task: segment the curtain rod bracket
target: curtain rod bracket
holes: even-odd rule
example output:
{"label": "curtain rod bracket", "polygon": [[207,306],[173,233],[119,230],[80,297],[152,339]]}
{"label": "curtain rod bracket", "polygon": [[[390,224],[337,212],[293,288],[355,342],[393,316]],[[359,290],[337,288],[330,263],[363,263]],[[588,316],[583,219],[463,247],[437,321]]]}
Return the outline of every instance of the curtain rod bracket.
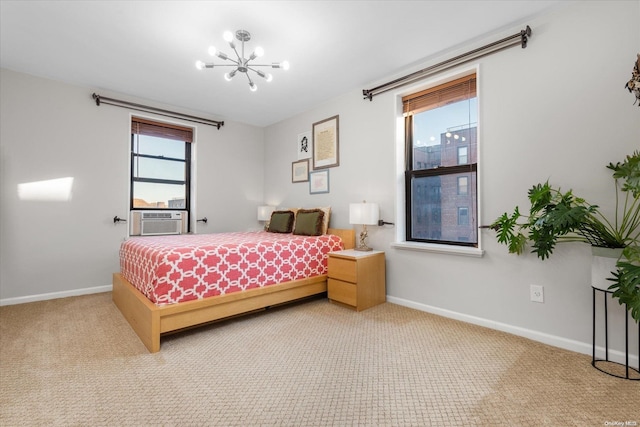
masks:
{"label": "curtain rod bracket", "polygon": [[126,220],[121,218],[120,218],[116,215],[115,217],[114,215],[113,222],[115,224],[117,224],[121,222],[126,222]]}
{"label": "curtain rod bracket", "polygon": [[529,25],[527,25],[525,30],[520,31],[521,39],[521,46],[523,49],[527,47],[528,37],[530,37],[532,33],[531,29]]}

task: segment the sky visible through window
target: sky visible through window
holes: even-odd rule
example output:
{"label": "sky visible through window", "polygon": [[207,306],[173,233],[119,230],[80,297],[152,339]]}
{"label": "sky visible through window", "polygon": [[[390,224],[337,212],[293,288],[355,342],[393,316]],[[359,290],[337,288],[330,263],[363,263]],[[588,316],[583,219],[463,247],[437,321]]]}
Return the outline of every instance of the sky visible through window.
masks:
{"label": "sky visible through window", "polygon": [[441,142],[440,135],[445,133],[449,130],[457,130],[471,127],[476,124],[478,120],[477,113],[477,96],[470,99],[453,103],[442,107],[430,110],[414,115],[414,139],[416,147],[439,145]]}
{"label": "sky visible through window", "polygon": [[[139,158],[134,155],[134,177],[176,180],[185,180],[185,163],[169,161],[158,159]],[[134,139],[133,148],[134,153],[178,159],[185,159],[185,142],[144,135],[136,135]],[[185,199],[185,185],[178,185],[134,182],[134,198],[141,199],[149,203],[164,202],[165,206],[169,206],[169,199]]]}

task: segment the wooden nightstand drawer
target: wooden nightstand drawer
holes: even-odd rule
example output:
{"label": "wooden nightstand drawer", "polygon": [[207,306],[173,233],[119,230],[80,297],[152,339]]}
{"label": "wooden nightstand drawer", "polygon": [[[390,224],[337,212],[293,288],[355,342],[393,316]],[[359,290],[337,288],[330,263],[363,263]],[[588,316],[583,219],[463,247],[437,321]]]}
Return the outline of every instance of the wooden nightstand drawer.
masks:
{"label": "wooden nightstand drawer", "polygon": [[355,284],[329,278],[328,281],[328,292],[331,299],[352,306],[356,306],[357,302],[357,287]]}
{"label": "wooden nightstand drawer", "polygon": [[328,265],[329,277],[353,283],[357,283],[357,265],[355,260],[333,257],[329,257],[328,261]]}

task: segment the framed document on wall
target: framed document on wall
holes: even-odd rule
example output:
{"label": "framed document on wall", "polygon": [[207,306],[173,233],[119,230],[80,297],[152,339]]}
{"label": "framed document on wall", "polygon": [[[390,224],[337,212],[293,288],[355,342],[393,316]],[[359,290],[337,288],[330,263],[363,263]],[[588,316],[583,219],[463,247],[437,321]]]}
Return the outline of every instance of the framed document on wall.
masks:
{"label": "framed document on wall", "polygon": [[303,160],[292,162],[292,183],[301,182],[307,182],[309,179],[309,162],[308,158]]}
{"label": "framed document on wall", "polygon": [[310,194],[314,194],[329,193],[329,170],[322,170],[318,171],[313,171],[309,173],[309,184]]}
{"label": "framed document on wall", "polygon": [[312,133],[313,165],[314,170],[318,169],[334,167],[339,165],[339,116],[337,115],[313,124]]}

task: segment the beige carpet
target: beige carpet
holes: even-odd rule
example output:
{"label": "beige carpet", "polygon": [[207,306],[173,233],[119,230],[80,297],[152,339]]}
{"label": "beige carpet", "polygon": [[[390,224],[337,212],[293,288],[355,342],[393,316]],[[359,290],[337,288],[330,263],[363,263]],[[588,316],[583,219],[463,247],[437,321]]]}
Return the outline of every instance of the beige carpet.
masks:
{"label": "beige carpet", "polygon": [[590,365],[591,358],[506,334],[387,303],[359,313],[327,303],[326,299],[318,299],[214,324],[163,338],[161,352],[149,354],[112,303],[108,293],[11,306],[0,307],[0,425],[125,426],[465,426],[601,426],[616,422],[640,425],[640,382],[618,379],[599,372]]}

